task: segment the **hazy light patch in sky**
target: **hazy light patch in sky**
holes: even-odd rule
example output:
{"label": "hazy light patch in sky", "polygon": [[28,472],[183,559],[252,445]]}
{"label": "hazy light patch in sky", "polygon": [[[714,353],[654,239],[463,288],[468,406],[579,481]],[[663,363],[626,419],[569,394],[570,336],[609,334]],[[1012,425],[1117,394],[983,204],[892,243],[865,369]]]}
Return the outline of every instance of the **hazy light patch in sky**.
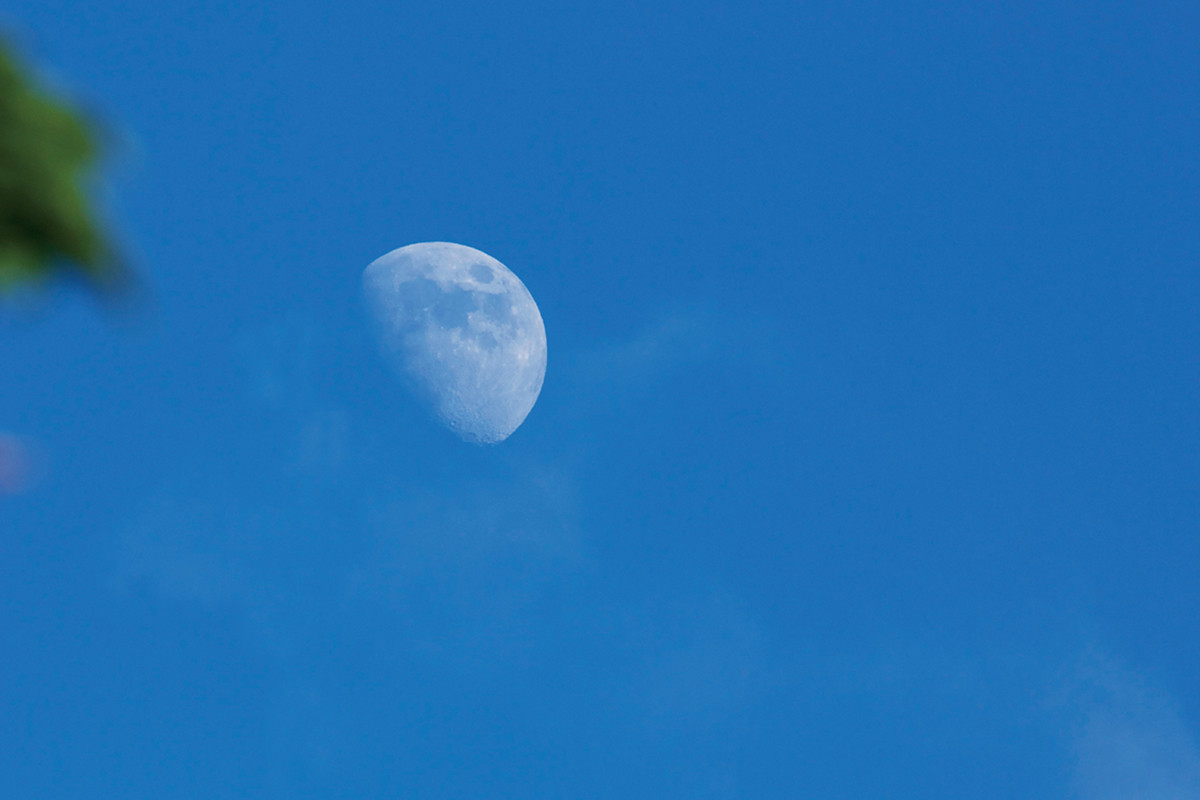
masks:
{"label": "hazy light patch in sky", "polygon": [[364,521],[365,550],[347,578],[358,601],[377,603],[395,615],[415,647],[430,645],[450,656],[457,651],[468,659],[495,657],[498,652],[519,653],[529,625],[537,620],[536,610],[546,597],[565,590],[586,566],[586,545],[578,525],[574,488],[560,475],[543,476],[516,466],[499,474],[458,484],[436,483],[385,490],[370,500],[359,515]]}
{"label": "hazy light patch in sky", "polygon": [[20,494],[30,490],[36,484],[38,460],[35,449],[26,439],[10,434],[0,432],[0,494]]}
{"label": "hazy light patch in sky", "polygon": [[565,367],[570,379],[594,394],[598,385],[609,386],[616,395],[669,379],[675,371],[706,362],[725,363],[725,358],[760,368],[768,361],[777,364],[782,356],[773,345],[779,332],[771,333],[771,326],[759,320],[725,309],[718,310],[705,303],[674,304],[642,319],[624,335],[577,353]]}
{"label": "hazy light patch in sky", "polygon": [[1200,749],[1195,732],[1181,715],[1179,705],[1168,694],[1148,686],[1142,678],[1107,659],[1094,659],[1084,671],[1080,692],[1080,718],[1074,743],[1076,788],[1080,800],[1195,800],[1200,797]]}
{"label": "hazy light patch in sky", "polygon": [[211,508],[178,502],[171,493],[164,493],[126,525],[121,535],[117,569],[113,579],[118,588],[128,590],[144,582],[163,596],[175,600],[211,605],[223,604],[243,599],[249,588],[247,575],[239,574],[237,549],[252,538],[239,517],[245,509],[239,509],[232,515],[213,514]]}
{"label": "hazy light patch in sky", "polygon": [[778,680],[777,665],[772,666],[761,627],[735,598],[720,594],[700,598],[690,593],[673,600],[663,597],[648,599],[645,605],[630,609],[625,620],[631,652],[637,653],[634,684],[636,701],[651,722],[675,728],[681,718],[699,729],[719,728],[722,721],[758,701],[772,680]]}

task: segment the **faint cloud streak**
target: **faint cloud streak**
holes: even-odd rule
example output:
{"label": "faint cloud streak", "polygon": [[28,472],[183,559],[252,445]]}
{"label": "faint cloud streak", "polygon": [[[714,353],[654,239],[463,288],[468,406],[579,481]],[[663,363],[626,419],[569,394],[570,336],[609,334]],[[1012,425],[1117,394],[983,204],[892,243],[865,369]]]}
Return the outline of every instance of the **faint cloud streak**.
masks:
{"label": "faint cloud streak", "polygon": [[1082,712],[1074,742],[1075,766],[1075,787],[1079,800],[1200,800],[1200,753],[1195,735],[1187,726],[1175,702],[1165,693],[1151,689],[1135,675],[1106,660],[1096,659],[1083,670]]}
{"label": "faint cloud streak", "polygon": [[26,439],[10,434],[0,432],[0,495],[14,495],[26,493],[35,487],[42,471],[42,459],[38,458],[35,448]]}
{"label": "faint cloud streak", "polygon": [[245,579],[226,548],[220,545],[219,522],[202,518],[189,509],[182,508],[169,496],[160,496],[126,527],[121,536],[118,567],[114,582],[125,589],[144,582],[165,597],[209,606],[231,602],[245,591]]}

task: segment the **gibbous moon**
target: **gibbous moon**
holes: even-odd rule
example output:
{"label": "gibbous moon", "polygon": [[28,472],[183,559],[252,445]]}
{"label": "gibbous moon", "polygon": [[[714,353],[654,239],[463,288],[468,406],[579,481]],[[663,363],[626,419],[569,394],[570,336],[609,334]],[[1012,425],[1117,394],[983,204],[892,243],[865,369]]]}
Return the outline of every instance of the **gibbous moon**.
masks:
{"label": "gibbous moon", "polygon": [[505,265],[477,249],[453,243],[433,242],[407,245],[374,260],[364,271],[363,286],[382,349],[418,399],[461,438],[474,443],[496,443],[504,440],[520,426],[536,402],[545,376],[547,345],[543,321],[538,308],[527,288]]}

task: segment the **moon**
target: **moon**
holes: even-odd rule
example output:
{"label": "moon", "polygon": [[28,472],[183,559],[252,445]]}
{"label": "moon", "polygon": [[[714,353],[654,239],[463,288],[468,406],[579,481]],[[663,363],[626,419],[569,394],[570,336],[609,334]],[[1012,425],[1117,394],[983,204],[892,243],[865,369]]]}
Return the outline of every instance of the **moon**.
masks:
{"label": "moon", "polygon": [[392,251],[369,264],[363,273],[363,288],[381,348],[408,387],[423,405],[461,438],[472,443],[493,444],[505,440],[523,423],[541,393],[547,361],[547,345],[543,320],[534,299],[520,279],[501,262],[479,250],[452,242],[415,243]]}

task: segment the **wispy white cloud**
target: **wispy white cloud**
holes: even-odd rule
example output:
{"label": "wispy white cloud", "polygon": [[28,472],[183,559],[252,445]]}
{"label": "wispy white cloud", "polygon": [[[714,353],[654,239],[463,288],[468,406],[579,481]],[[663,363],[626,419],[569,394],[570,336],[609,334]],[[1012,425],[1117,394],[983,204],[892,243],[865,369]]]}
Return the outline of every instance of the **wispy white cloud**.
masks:
{"label": "wispy white cloud", "polygon": [[294,316],[281,317],[244,333],[237,338],[235,348],[243,371],[246,397],[259,412],[268,414],[271,424],[279,428],[287,440],[281,449],[286,461],[282,466],[289,471],[317,478],[333,477],[342,474],[348,466],[354,429],[352,416],[341,401],[323,397],[318,388],[321,359],[330,345],[322,339],[319,328],[313,320]]}
{"label": "wispy white cloud", "polygon": [[757,363],[770,353],[770,338],[762,323],[703,305],[679,305],[664,310],[625,337],[597,344],[571,358],[565,378],[569,383],[591,391],[598,385],[605,386],[607,392],[624,392],[639,389],[656,382],[658,378],[673,371],[706,362]]}
{"label": "wispy white cloud", "polygon": [[1183,718],[1176,702],[1164,692],[1152,688],[1138,676],[1107,659],[1092,657],[1081,673],[1078,704],[1080,712],[1073,742],[1075,759],[1075,789],[1079,800],[1200,800],[1200,750],[1195,733]]}
{"label": "wispy white cloud", "polygon": [[414,649],[451,656],[460,667],[471,669],[495,659],[524,659],[544,597],[560,588],[587,563],[586,550],[577,518],[577,488],[569,478],[551,471],[517,467],[506,473],[436,485],[404,485],[369,499],[363,515],[367,548],[348,577],[350,595],[389,610]]}
{"label": "wispy white cloud", "polygon": [[317,362],[321,354],[320,330],[315,321],[306,317],[293,314],[278,317],[260,326],[243,331],[236,339],[235,350],[246,380],[245,390],[248,398],[262,405],[277,408],[293,408],[311,405],[319,366]]}
{"label": "wispy white cloud", "polygon": [[645,379],[662,370],[694,362],[708,355],[718,342],[720,331],[710,312],[702,308],[681,308],[669,311],[626,338],[597,346],[583,357],[581,365],[587,380],[609,383],[616,379],[626,381]]}
{"label": "wispy white cloud", "polygon": [[745,607],[728,594],[716,593],[709,596],[679,598],[672,602],[644,602],[625,622],[632,652],[637,654],[633,695],[650,719],[669,720],[674,724],[681,720],[716,722],[754,699],[768,683],[768,662],[762,631]]}
{"label": "wispy white cloud", "polygon": [[219,520],[192,505],[179,504],[171,493],[164,493],[150,501],[124,528],[120,535],[115,584],[125,589],[144,583],[161,595],[170,599],[210,605],[226,604],[235,600],[245,591],[245,576],[238,563],[237,552],[222,544],[238,537],[225,535],[229,522]]}
{"label": "wispy white cloud", "polygon": [[341,474],[347,467],[351,454],[351,417],[344,409],[332,408],[310,412],[299,425],[290,466],[298,472],[316,477]]}
{"label": "wispy white cloud", "polygon": [[44,460],[38,456],[37,449],[25,438],[6,433],[0,431],[0,495],[9,494],[21,494],[33,488],[36,484],[44,466]]}

